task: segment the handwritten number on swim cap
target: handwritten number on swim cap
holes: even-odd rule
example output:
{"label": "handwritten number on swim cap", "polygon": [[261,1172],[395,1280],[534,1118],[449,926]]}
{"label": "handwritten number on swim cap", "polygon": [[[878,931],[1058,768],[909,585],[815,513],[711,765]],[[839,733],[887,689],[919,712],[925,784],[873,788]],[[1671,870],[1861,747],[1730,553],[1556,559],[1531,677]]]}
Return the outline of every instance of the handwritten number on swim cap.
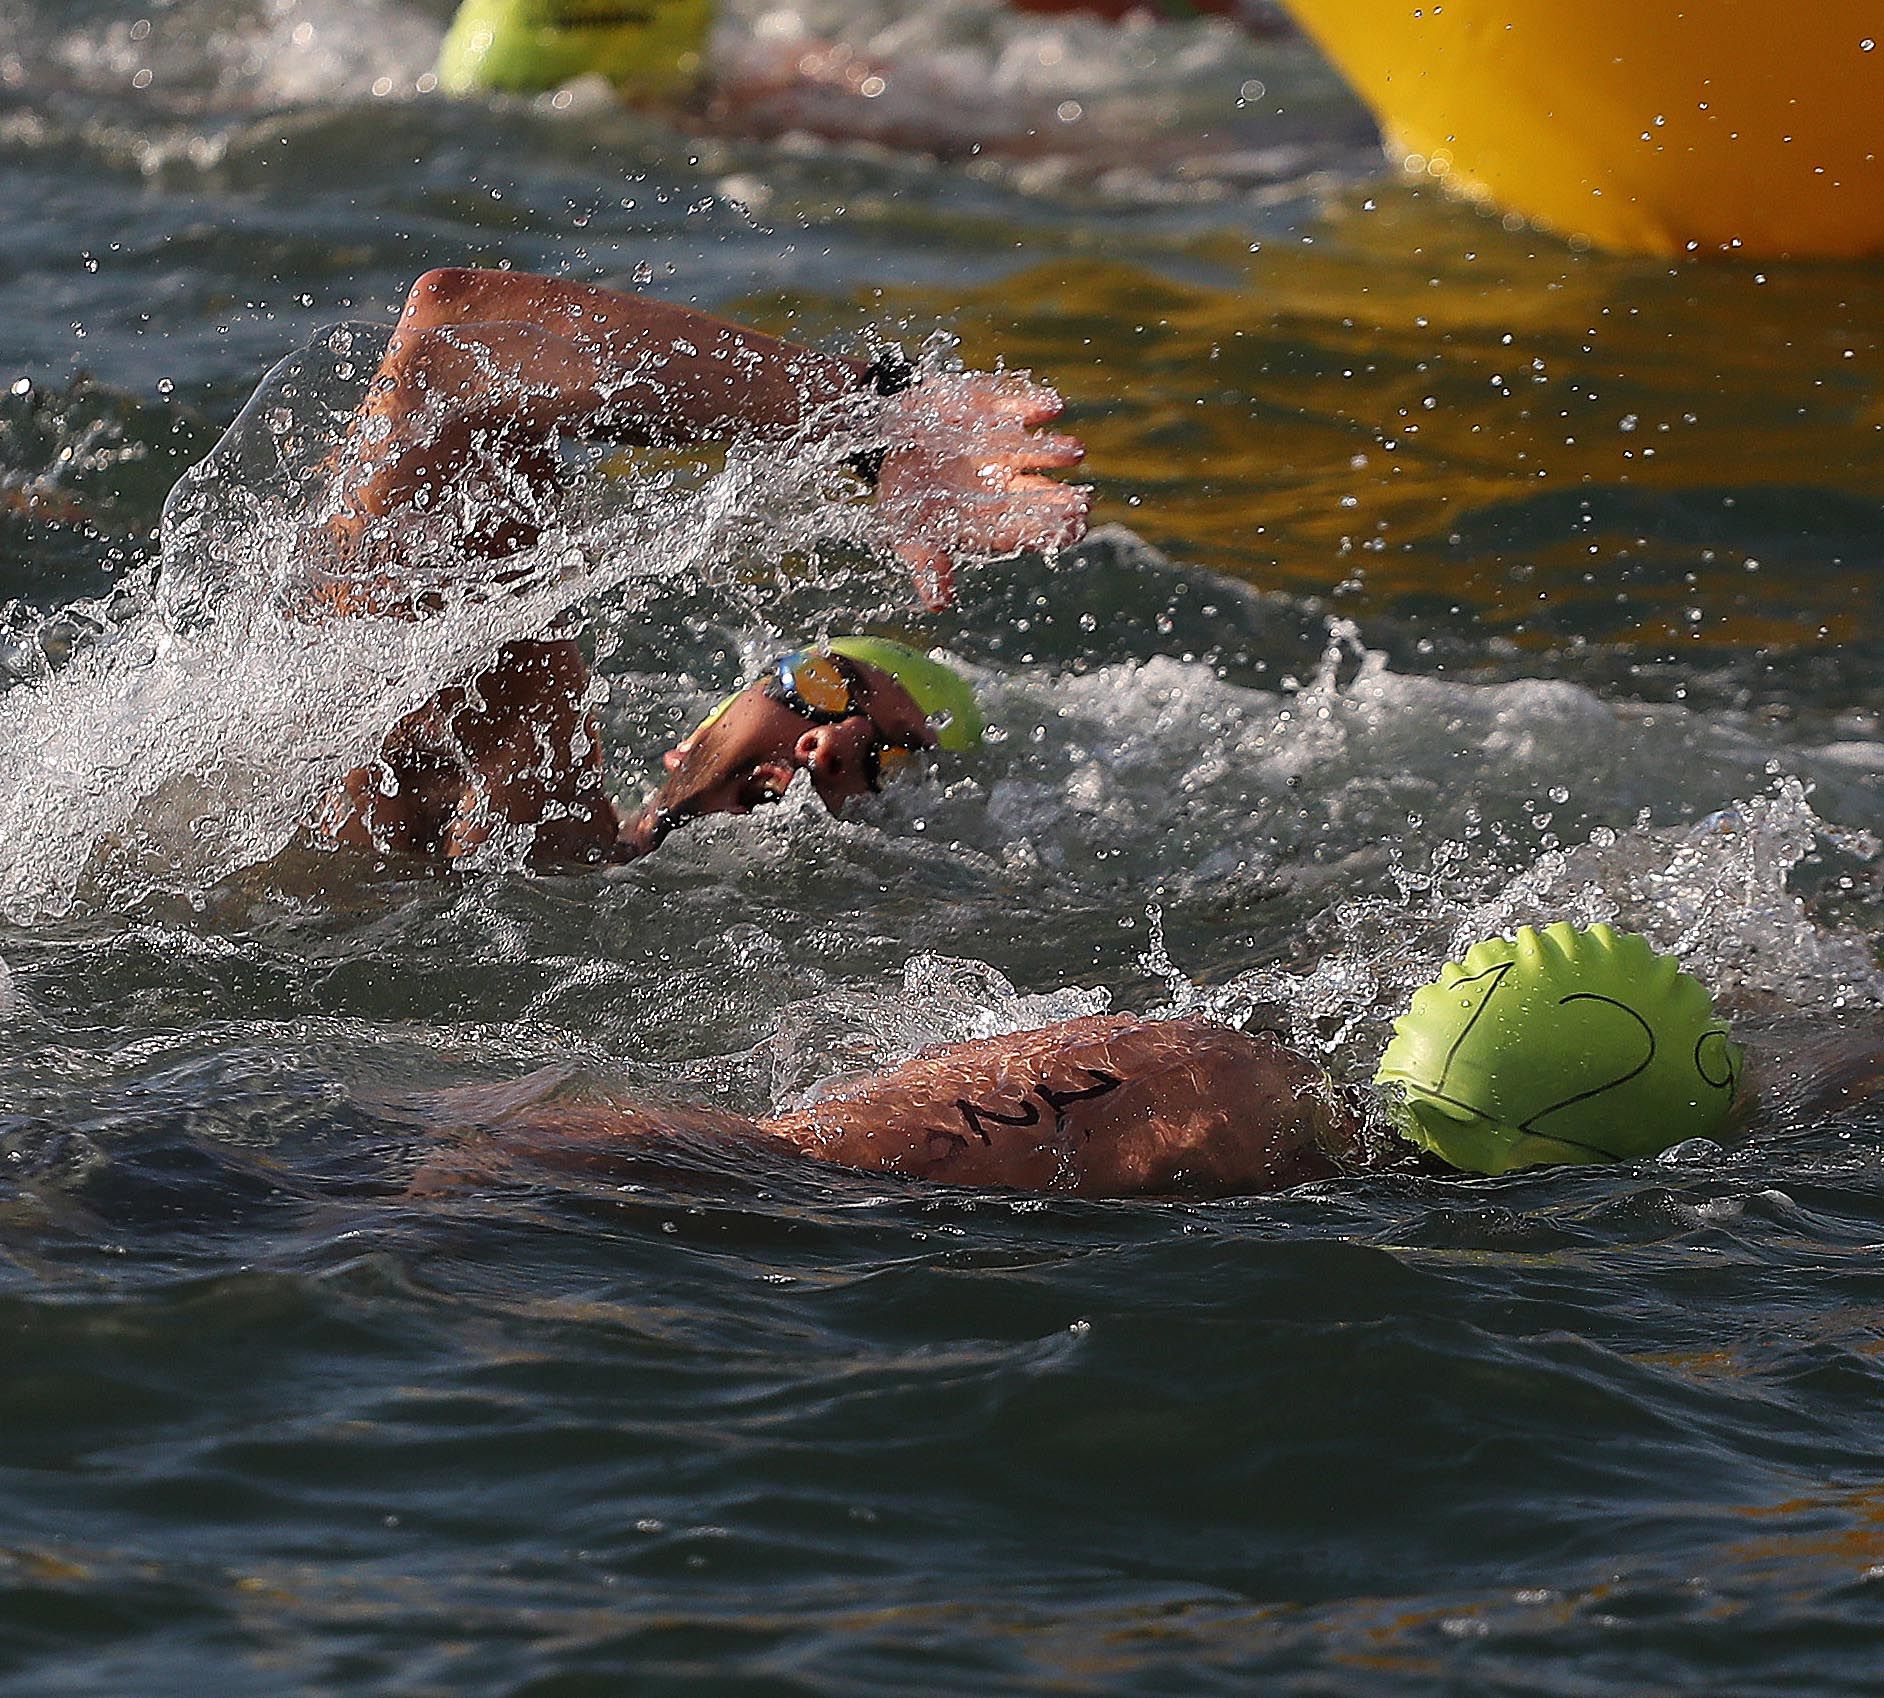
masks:
{"label": "handwritten number on swim cap", "polygon": [[[1474,975],[1458,977],[1447,989],[1453,990],[1488,979],[1484,994],[1478,1004],[1449,1047],[1440,1074],[1431,1089],[1435,1096],[1445,1097],[1446,1085],[1456,1059],[1505,977],[1517,963],[1507,961]],[[1477,1112],[1475,1105],[1461,1104]]]}
{"label": "handwritten number on swim cap", "polygon": [[1737,1086],[1741,1059],[1701,984],[1638,935],[1559,922],[1540,931],[1523,926],[1514,940],[1485,939],[1415,994],[1375,1072],[1378,1083],[1402,1085],[1405,1097],[1389,1099],[1404,1135],[1467,1171],[1497,1173],[1546,1161],[1628,1158],[1654,1154],[1686,1137],[1711,1135],[1721,1124]]}
{"label": "handwritten number on swim cap", "polygon": [[1657,1043],[1652,1025],[1640,1012],[1615,998],[1597,993],[1580,992],[1560,997],[1558,1006],[1562,1007],[1574,1002],[1584,1001],[1601,1003],[1620,1010],[1638,1025],[1647,1041],[1647,1051],[1640,1061],[1626,1071],[1604,1082],[1562,1098],[1535,1112],[1520,1123],[1520,1129],[1527,1132],[1538,1132],[1537,1122],[1546,1116],[1580,1102],[1584,1102],[1629,1082],[1648,1069],[1657,1054]]}
{"label": "handwritten number on swim cap", "polygon": [[[1694,1049],[1694,1064],[1699,1075],[1705,1083],[1716,1089],[1728,1089],[1730,1103],[1737,1094],[1739,1079],[1735,1050],[1728,1033],[1724,1028],[1712,1028],[1698,1037]],[[1718,1053],[1719,1076],[1709,1070],[1708,1054],[1710,1043]]]}

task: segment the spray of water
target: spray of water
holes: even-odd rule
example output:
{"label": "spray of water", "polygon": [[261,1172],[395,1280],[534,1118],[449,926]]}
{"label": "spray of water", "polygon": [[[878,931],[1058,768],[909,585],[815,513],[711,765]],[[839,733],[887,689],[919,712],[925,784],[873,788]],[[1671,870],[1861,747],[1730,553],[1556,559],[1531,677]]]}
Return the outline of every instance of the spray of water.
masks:
{"label": "spray of water", "polygon": [[[1534,680],[1486,686],[1399,675],[1348,626],[1336,623],[1319,667],[1299,690],[1273,695],[1226,686],[1207,668],[1154,660],[1051,687],[1073,741],[1037,758],[1058,784],[1026,782],[1029,812],[996,794],[1007,827],[1056,814],[1063,837],[1051,860],[1076,863],[1100,846],[1123,845],[1122,908],[1148,886],[1190,905],[1251,876],[1286,889],[1299,879],[1287,847],[1328,843],[1344,853],[1288,956],[1226,971],[1221,938],[1205,963],[1176,959],[1166,940],[1166,904],[1137,898],[1149,921],[1140,971],[1165,987],[1154,1016],[1193,1015],[1275,1032],[1347,1077],[1366,1077],[1412,992],[1480,938],[1563,919],[1631,928],[1678,957],[1736,1011],[1884,1008],[1884,979],[1870,938],[1829,924],[1810,898],[1811,870],[1828,856],[1875,867],[1879,843],[1816,813],[1807,781],[1782,770],[1760,790],[1684,823],[1594,824],[1566,843],[1556,823],[1570,792],[1547,776],[1575,768],[1613,798],[1648,785],[1680,803],[1678,787],[1759,783],[1773,756],[1701,716],[1658,709],[1654,739],[1643,738],[1644,715],[1566,683]],[[775,1098],[793,1102],[825,1075],[894,1063],[922,1047],[1106,1009],[1105,988],[1069,986],[1028,997],[985,963],[916,956],[896,992],[816,999],[783,1018],[772,1046]],[[1372,854],[1365,840],[1405,820],[1409,801],[1438,810],[1450,788],[1449,832],[1409,831]],[[1211,871],[1202,882],[1167,853],[1174,840]],[[1087,689],[1115,718],[1085,728]],[[1037,879],[1051,864],[1037,849],[1024,860]]]}
{"label": "spray of water", "polygon": [[[307,588],[325,572],[322,523],[335,506],[340,448],[386,332],[341,326],[272,371],[214,453],[180,483],[165,507],[161,562],[120,585],[112,605],[60,610],[10,634],[20,685],[0,698],[0,725],[12,757],[0,765],[0,914],[21,922],[67,912],[81,899],[127,906],[158,890],[195,898],[234,871],[270,858],[302,829],[344,771],[370,758],[394,721],[477,670],[503,642],[544,633],[578,604],[603,601],[616,628],[632,622],[665,585],[738,587],[741,562],[775,530],[804,548],[834,534],[856,546],[868,532],[862,513],[830,500],[842,458],[862,439],[820,426],[816,449],[740,447],[720,467],[635,465],[630,476],[597,480],[593,498],[526,515],[543,529],[535,545],[496,564],[468,557],[458,541],[474,518],[465,508],[536,503],[496,461],[441,502],[401,523],[399,594],[424,617],[314,617]],[[90,637],[58,668],[47,657],[76,620]],[[503,842],[499,858],[520,862],[528,841]]]}

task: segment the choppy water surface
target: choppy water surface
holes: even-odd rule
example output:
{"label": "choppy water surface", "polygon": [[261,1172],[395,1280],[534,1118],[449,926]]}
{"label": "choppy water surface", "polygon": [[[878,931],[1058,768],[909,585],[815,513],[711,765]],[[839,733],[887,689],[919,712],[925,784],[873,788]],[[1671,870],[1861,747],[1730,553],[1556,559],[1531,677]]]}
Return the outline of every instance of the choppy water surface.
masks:
{"label": "choppy water surface", "polygon": [[[0,1611],[12,1683],[31,1692],[1313,1692],[1869,1692],[1884,1601],[1878,921],[1882,285],[1874,267],[1672,269],[1575,253],[1385,179],[1365,120],[1295,37],[991,17],[980,9],[736,11],[715,36],[720,107],[679,120],[622,113],[600,95],[453,107],[422,92],[444,7],[196,0],[146,9],[0,0],[0,551],[8,688],[0,697],[0,1043],[6,1053]],[[176,506],[160,563],[163,498],[279,358],[337,319],[383,324],[418,269],[465,258],[609,276],[839,343],[873,325],[1052,374],[1090,445],[1103,527],[1070,557],[971,573],[954,614],[915,617],[805,471],[752,456],[598,494],[545,538],[531,594],[391,631],[284,626],[269,592],[295,566],[291,489]],[[1356,1180],[1235,1206],[1083,1205],[926,1191],[677,1141],[592,1177],[498,1168],[442,1182],[468,1122],[556,1093],[651,1094],[757,1110],[924,1043],[1107,1005],[1278,1020],[1362,1078],[1405,992],[1479,932],[1560,914],[1645,928],[1720,985],[1773,1082],[1746,1141],[1638,1166],[1482,1181]],[[308,799],[435,681],[581,592],[604,675],[617,789],[631,795],[670,737],[783,637],[864,620],[949,645],[977,671],[998,735],[985,750],[843,822],[802,804],[697,827],[621,875],[428,874],[310,849],[295,833]],[[278,431],[314,455],[326,415],[310,383]]]}

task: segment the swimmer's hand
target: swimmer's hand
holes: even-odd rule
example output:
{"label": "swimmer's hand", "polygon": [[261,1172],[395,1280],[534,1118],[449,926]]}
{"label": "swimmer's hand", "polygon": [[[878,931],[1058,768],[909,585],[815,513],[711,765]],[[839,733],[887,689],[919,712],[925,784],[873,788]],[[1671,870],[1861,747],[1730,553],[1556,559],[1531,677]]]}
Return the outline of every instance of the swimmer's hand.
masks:
{"label": "swimmer's hand", "polygon": [[1090,491],[1040,473],[1070,469],[1083,459],[1084,447],[1073,437],[1036,428],[1059,416],[1063,405],[1056,392],[1021,373],[936,374],[892,398],[877,497],[882,537],[910,569],[924,606],[936,610],[952,604],[955,565],[962,558],[999,556],[1029,549],[1050,551],[1076,542],[1085,530]]}

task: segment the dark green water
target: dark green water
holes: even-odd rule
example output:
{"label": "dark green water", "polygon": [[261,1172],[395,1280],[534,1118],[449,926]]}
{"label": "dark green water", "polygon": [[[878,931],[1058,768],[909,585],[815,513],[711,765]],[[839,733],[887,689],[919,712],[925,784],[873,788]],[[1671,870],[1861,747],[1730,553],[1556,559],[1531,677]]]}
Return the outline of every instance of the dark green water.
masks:
{"label": "dark green water", "polygon": [[[1007,21],[968,10],[808,12],[894,71],[874,103],[827,84],[767,89],[783,14],[737,11],[714,46],[733,111],[679,126],[606,104],[455,106],[418,94],[443,7],[205,0],[135,9],[0,0],[0,574],[10,686],[0,697],[0,1320],[0,1667],[19,1693],[1521,1693],[1870,1693],[1884,1621],[1884,1112],[1876,1105],[1884,765],[1876,601],[1884,572],[1884,282],[1865,266],[1674,268],[1572,253],[1381,178],[1365,121],[1296,39]],[[534,877],[507,863],[446,880],[297,843],[300,808],[421,683],[499,634],[476,613],[317,650],[245,613],[244,586],[294,562],[283,514],[225,515],[156,571],[162,501],[276,360],[337,319],[384,322],[419,269],[468,259],[609,277],[845,347],[873,325],[1051,374],[1089,446],[1102,530],[1068,558],[972,572],[953,614],[920,619],[890,572],[810,545],[836,518],[763,460],[575,514],[557,538],[587,586],[618,791],[632,796],[668,740],[784,635],[865,619],[949,645],[975,667],[999,737],[974,757],[842,823],[800,804],[697,828],[622,876]],[[589,1177],[491,1166],[430,1185],[495,1103],[579,1090],[765,1107],[920,1044],[1102,1006],[1261,1012],[1364,1078],[1407,991],[1478,933],[1559,914],[1644,928],[1717,985],[1773,1084],[1745,1140],[1635,1166],[1459,1183],[1380,1177],[1232,1206],[1086,1205],[928,1191],[675,1141]],[[178,587],[220,584],[209,618]]]}

